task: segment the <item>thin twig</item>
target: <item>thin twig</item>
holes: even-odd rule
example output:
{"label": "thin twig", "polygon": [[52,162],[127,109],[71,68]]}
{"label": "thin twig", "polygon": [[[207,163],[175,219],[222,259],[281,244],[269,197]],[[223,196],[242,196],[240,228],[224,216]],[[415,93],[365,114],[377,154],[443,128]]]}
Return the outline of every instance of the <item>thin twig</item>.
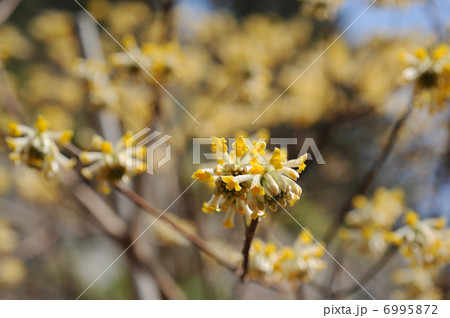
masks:
{"label": "thin twig", "polygon": [[189,241],[218,262],[229,269],[234,271],[238,268],[234,263],[220,255],[215,252],[201,237],[196,234],[192,232],[187,230],[170,219],[165,216],[162,211],[159,210],[147,202],[135,192],[119,184],[114,187],[142,208],[154,216],[159,218],[163,220],[173,227],[174,229],[188,239]]}
{"label": "thin twig", "polygon": [[243,282],[248,271],[249,259],[249,253],[252,241],[254,237],[257,226],[259,222],[259,218],[256,219],[251,219],[251,221],[248,227],[246,227],[245,237],[244,244],[242,250],[243,259],[242,266],[242,272],[240,276],[240,277]]}
{"label": "thin twig", "polygon": [[[24,109],[22,105],[18,99],[15,93],[11,83],[4,65],[0,59],[0,102],[8,113],[13,116],[25,122]],[[1,7],[0,10],[1,13]]]}
{"label": "thin twig", "polygon": [[378,158],[373,164],[371,168],[366,174],[357,187],[347,199],[338,212],[336,217],[333,223],[328,230],[324,238],[324,242],[328,245],[330,241],[334,238],[347,212],[351,209],[352,205],[351,203],[354,196],[358,194],[364,194],[370,187],[375,179],[376,175],[391,153],[398,138],[399,131],[403,126],[412,111],[412,102],[410,102],[407,111],[395,122],[387,141],[387,142]]}
{"label": "thin twig", "polygon": [[[397,246],[390,245],[380,259],[371,267],[364,273],[358,281],[361,285],[365,285],[367,283],[376,276],[376,275],[388,262],[396,253],[398,249]],[[348,296],[354,293],[360,289],[360,285],[355,284],[348,288],[338,291],[332,294],[337,298],[340,298]]]}
{"label": "thin twig", "polygon": [[[83,183],[79,182],[75,185],[70,186],[72,192],[76,198],[99,223],[106,233],[117,242],[121,245],[127,247],[133,239],[128,232],[128,228],[126,223],[97,195],[95,191]],[[161,291],[167,299],[187,299],[186,295],[178,286],[172,277],[159,262],[148,253],[141,248],[136,247],[130,250],[130,260],[139,266],[149,271],[155,278]],[[72,180],[68,182],[65,180],[68,185],[76,180],[74,174],[68,176],[70,176]]]}

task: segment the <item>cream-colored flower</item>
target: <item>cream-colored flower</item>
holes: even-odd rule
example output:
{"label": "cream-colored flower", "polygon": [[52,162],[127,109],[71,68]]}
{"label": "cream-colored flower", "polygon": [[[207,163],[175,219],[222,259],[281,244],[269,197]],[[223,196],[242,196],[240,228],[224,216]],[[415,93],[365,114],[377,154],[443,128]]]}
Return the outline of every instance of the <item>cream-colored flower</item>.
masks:
{"label": "cream-colored flower", "polygon": [[443,109],[450,95],[450,49],[448,45],[441,45],[431,51],[424,48],[417,49],[414,54],[408,53],[403,53],[401,57],[404,63],[408,65],[402,72],[402,77],[404,81],[414,83],[414,104],[418,106],[427,106],[432,113]]}
{"label": "cream-colored flower", "polygon": [[99,151],[93,152],[83,151],[79,157],[82,163],[91,165],[82,169],[81,172],[87,179],[95,179],[98,184],[98,190],[105,194],[110,194],[110,184],[114,184],[119,182],[128,183],[133,176],[146,170],[145,157],[147,149],[143,146],[135,147],[129,143],[131,137],[131,133],[127,133],[114,145],[110,142],[106,141],[100,136],[94,136],[92,143],[94,148]]}
{"label": "cream-colored flower", "polygon": [[69,159],[60,153],[59,145],[70,142],[73,132],[68,130],[58,132],[48,130],[48,122],[40,115],[35,123],[35,128],[33,128],[13,122],[9,123],[9,137],[6,137],[7,144],[11,150],[9,157],[16,164],[22,163],[30,167],[44,172],[46,176],[52,176],[56,174],[62,169],[69,169],[73,167],[76,161],[73,159]]}
{"label": "cream-colored flower", "polygon": [[226,213],[223,225],[228,228],[234,227],[234,216],[236,212],[254,219],[265,216],[265,207],[267,206],[273,211],[277,211],[278,205],[285,207],[288,202],[292,206],[300,197],[302,190],[296,182],[300,174],[292,168],[297,168],[300,173],[305,167],[305,161],[308,155],[303,155],[299,159],[287,161],[281,151],[277,147],[272,154],[265,154],[266,143],[262,141],[251,142],[240,135],[233,144],[233,150],[228,154],[228,147],[224,138],[213,137],[211,150],[216,154],[218,163],[214,168],[197,170],[192,177],[213,187],[214,193],[210,201],[203,204],[203,212],[208,213],[220,212],[222,209]]}
{"label": "cream-colored flower", "polygon": [[405,212],[404,195],[403,190],[399,189],[388,190],[384,188],[378,188],[375,192],[372,200],[360,195],[355,196],[352,201],[354,208],[345,216],[345,222],[348,228],[342,228],[339,233],[340,237],[348,244],[357,248],[361,251],[370,254],[378,255],[384,252],[389,244],[388,237],[391,230],[397,219]]}
{"label": "cream-colored flower", "polygon": [[412,210],[405,214],[405,225],[397,230],[392,235],[392,242],[399,245],[400,252],[410,263],[411,267],[421,267],[428,270],[436,272],[445,265],[450,263],[450,231],[446,226],[446,220],[443,218],[430,218],[421,220],[418,214]]}
{"label": "cream-colored flower", "polygon": [[324,253],[323,248],[314,242],[309,233],[303,231],[299,236],[292,247],[285,247],[279,248],[273,243],[265,243],[259,239],[255,239],[252,244],[250,251],[250,255],[249,276],[255,279],[261,279],[268,283],[279,283],[286,281],[293,283],[305,282],[309,282],[315,275],[326,267],[326,263],[321,259]]}
{"label": "cream-colored flower", "polygon": [[396,290],[392,293],[391,298],[396,300],[400,299],[407,300],[437,300],[442,299],[442,291],[436,287],[433,275],[428,271],[422,268],[407,268],[405,269],[400,269],[395,271],[392,276],[392,281],[397,285],[401,286],[401,289]]}

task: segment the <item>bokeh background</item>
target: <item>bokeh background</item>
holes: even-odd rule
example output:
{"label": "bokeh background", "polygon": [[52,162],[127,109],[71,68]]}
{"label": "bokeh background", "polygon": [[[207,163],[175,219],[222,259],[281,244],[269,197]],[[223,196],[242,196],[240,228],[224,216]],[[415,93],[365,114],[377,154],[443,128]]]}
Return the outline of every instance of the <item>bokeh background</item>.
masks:
{"label": "bokeh background", "polygon": [[[149,202],[163,211],[192,183],[191,176],[199,167],[215,165],[203,157],[200,165],[193,164],[192,139],[215,136],[234,137],[243,133],[249,136],[264,132],[275,138],[297,138],[298,144],[288,146],[288,158],[297,158],[305,138],[313,138],[327,164],[321,165],[310,159],[298,182],[304,190],[301,200],[288,211],[320,241],[326,240],[328,249],[356,279],[379,260],[381,254],[364,253],[344,244],[339,236],[327,237],[343,205],[382,153],[393,129],[410,105],[414,87],[402,80],[401,52],[448,43],[450,2],[446,0],[378,0],[341,36],[342,32],[372,3],[364,0],[332,1],[225,1],[219,0],[79,1],[109,33],[100,28],[75,1],[2,1],[0,6],[0,123],[2,136],[7,136],[7,122],[16,121],[31,125],[39,113],[45,117],[53,130],[74,129],[73,144],[82,149],[92,149],[91,137],[96,134],[115,142],[126,131],[137,132],[145,126],[171,136],[172,160],[154,173],[136,176],[130,186]],[[110,210],[121,218],[133,232],[139,233],[155,220],[118,192],[107,195],[97,193],[93,184],[81,179],[48,179],[35,170],[9,162],[7,146],[3,137],[0,146],[0,299],[75,299],[118,257],[125,247],[110,237],[88,210]],[[150,270],[125,254],[86,291],[82,299],[149,299],[172,298],[163,291],[174,284],[188,299],[285,299],[289,298],[312,299],[339,297],[328,291],[354,286],[354,282],[325,254],[326,268],[314,276],[311,282],[287,292],[255,283],[242,284],[234,274],[205,256],[164,222],[158,220],[139,240],[148,256]],[[449,108],[445,102],[442,110],[431,114],[427,107],[415,107],[396,134],[394,144],[363,194],[370,199],[377,188],[401,188],[404,192],[404,204],[425,218],[450,216],[450,175]],[[170,218],[202,236],[217,252],[238,262],[244,231],[239,221],[234,230],[221,227],[222,215],[205,215],[201,210],[202,203],[210,198],[211,190],[198,182],[170,207]],[[432,286],[440,291],[433,294],[421,294],[421,288],[429,289],[428,280],[408,287],[412,293],[399,294],[393,273],[408,263],[399,255],[393,253],[365,286],[375,298],[448,298],[450,274],[444,266]],[[282,211],[268,214],[256,232],[258,238],[281,245],[291,245],[302,229]],[[144,72],[113,39],[118,41],[145,66],[154,79]],[[261,116],[262,112],[307,68],[306,72]],[[369,296],[360,289],[344,297],[364,299]],[[188,115],[154,80],[158,81],[192,116]],[[156,62],[145,64],[149,54]],[[162,148],[155,156],[162,159],[164,152]],[[14,6],[18,5],[9,15],[7,6]],[[400,218],[392,228],[403,226]],[[171,285],[161,288],[161,279]]]}

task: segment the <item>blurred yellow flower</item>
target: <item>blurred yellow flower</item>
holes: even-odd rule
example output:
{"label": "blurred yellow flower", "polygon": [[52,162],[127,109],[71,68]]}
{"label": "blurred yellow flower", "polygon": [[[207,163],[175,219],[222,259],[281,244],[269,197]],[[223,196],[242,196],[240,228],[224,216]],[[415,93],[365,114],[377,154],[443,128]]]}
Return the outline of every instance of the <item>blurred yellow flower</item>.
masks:
{"label": "blurred yellow flower", "polygon": [[90,164],[89,166],[82,169],[81,172],[87,179],[95,179],[98,184],[98,190],[105,194],[110,194],[110,185],[119,182],[129,183],[132,176],[141,173],[146,170],[145,158],[147,149],[143,146],[135,147],[128,142],[132,136],[131,133],[127,133],[114,145],[110,142],[97,135],[92,140],[93,147],[99,151],[93,152],[84,151],[79,155],[80,161],[84,164]]}
{"label": "blurred yellow flower", "polygon": [[60,153],[59,145],[70,142],[73,132],[68,130],[58,132],[48,130],[48,122],[42,116],[38,116],[34,129],[25,125],[21,125],[15,122],[10,122],[8,126],[9,130],[9,137],[5,137],[11,152],[9,156],[12,162],[16,164],[22,163],[30,167],[44,172],[45,176],[52,176],[56,174],[62,169],[69,169],[73,167],[75,163],[75,159],[69,159]]}

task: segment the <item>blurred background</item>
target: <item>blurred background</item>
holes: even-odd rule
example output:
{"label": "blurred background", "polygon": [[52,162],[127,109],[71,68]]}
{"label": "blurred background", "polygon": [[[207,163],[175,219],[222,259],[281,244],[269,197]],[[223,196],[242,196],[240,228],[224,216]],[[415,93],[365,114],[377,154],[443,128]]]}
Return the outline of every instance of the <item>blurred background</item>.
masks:
{"label": "blurred background", "polygon": [[[361,193],[370,200],[378,187],[404,190],[404,205],[425,218],[450,216],[450,172],[449,109],[447,103],[439,112],[431,113],[428,107],[415,107],[393,135],[395,128],[412,103],[415,83],[404,83],[401,53],[448,43],[450,0],[341,0],[227,1],[223,0],[81,1],[0,0],[0,124],[2,137],[7,135],[8,122],[13,120],[31,126],[39,113],[49,120],[51,130],[73,129],[73,144],[82,149],[92,150],[91,140],[96,133],[115,143],[126,131],[137,132],[146,126],[171,137],[172,160],[150,174],[137,175],[129,186],[163,212],[191,183],[191,176],[198,168],[215,165],[203,157],[201,164],[193,164],[193,138],[255,136],[264,132],[274,138],[297,138],[297,144],[288,146],[288,158],[297,158],[305,138],[313,138],[326,164],[309,159],[299,182],[303,190],[301,200],[288,210],[299,222],[310,230],[356,279],[362,276],[384,255],[350,249],[334,231],[342,222],[340,209],[355,194]],[[75,299],[117,258],[126,246],[106,233],[96,218],[95,211],[109,211],[120,218],[131,232],[140,233],[155,220],[115,190],[109,195],[98,193],[92,184],[72,175],[49,179],[29,167],[13,165],[8,158],[8,149],[3,137],[0,142],[0,299]],[[319,299],[331,297],[365,299],[369,297],[362,289],[340,296],[329,291],[351,288],[355,283],[325,254],[326,267],[309,282],[285,291],[254,282],[241,284],[238,277],[203,254],[165,222],[158,219],[138,241],[149,262],[143,265],[127,252],[87,290],[82,299],[168,299],[182,295],[190,299]],[[205,215],[200,209],[212,194],[206,185],[196,183],[165,213],[179,224],[203,237],[218,253],[238,263],[244,232],[243,225],[238,221],[235,230],[221,227],[222,215]],[[421,294],[424,282],[408,287],[415,292],[400,295],[392,273],[406,264],[401,255],[390,253],[365,286],[375,298],[448,298],[450,276],[444,269],[439,272],[439,294]],[[302,229],[288,216],[279,211],[267,215],[256,232],[258,239],[291,246]],[[369,179],[364,179],[381,157],[381,161]],[[368,181],[364,190],[354,193],[364,180]],[[392,229],[402,227],[402,219],[397,219]],[[390,139],[394,141],[390,150],[383,156]],[[124,48],[139,61],[140,65],[124,52]],[[163,149],[154,156],[164,158]]]}

